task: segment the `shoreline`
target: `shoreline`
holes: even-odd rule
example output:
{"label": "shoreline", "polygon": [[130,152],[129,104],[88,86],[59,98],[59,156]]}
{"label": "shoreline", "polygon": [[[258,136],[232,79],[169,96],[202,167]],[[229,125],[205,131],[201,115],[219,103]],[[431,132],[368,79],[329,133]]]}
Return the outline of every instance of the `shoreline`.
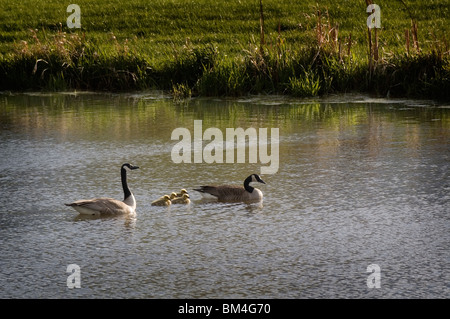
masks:
{"label": "shoreline", "polygon": [[[228,82],[233,74],[220,66],[215,66],[201,72],[191,80],[186,77],[193,73],[188,72],[177,81],[170,77],[165,77],[164,73],[171,73],[171,70],[163,70],[159,73],[145,74],[138,77],[132,69],[139,69],[140,65],[136,64],[131,69],[120,69],[110,66],[114,74],[108,73],[80,81],[81,74],[73,70],[51,73],[47,68],[45,76],[32,71],[37,69],[18,64],[13,67],[22,69],[20,76],[6,66],[0,62],[0,91],[23,92],[37,91],[50,92],[83,91],[106,93],[123,93],[153,91],[161,91],[171,96],[176,100],[181,100],[193,97],[242,97],[261,94],[266,95],[307,98],[312,97],[324,97],[335,94],[361,94],[384,98],[428,99],[440,101],[450,101],[450,80],[449,61],[445,58],[446,70],[442,68],[438,69],[439,74],[433,74],[438,68],[433,64],[424,67],[419,60],[415,61],[417,67],[421,68],[417,74],[410,74],[401,66],[392,68],[388,63],[378,65],[371,77],[362,65],[357,72],[341,73],[342,78],[324,75],[327,71],[321,66],[299,75],[289,76],[288,81],[275,83],[266,72],[255,73],[249,70],[240,74],[244,78],[240,86],[233,86]],[[97,67],[93,66],[91,72],[98,73],[105,71],[105,67]],[[166,78],[157,84],[157,78]],[[342,86],[342,82],[347,82],[349,86]],[[431,57],[427,56],[425,60]]]}
{"label": "shoreline", "polygon": [[177,55],[163,60],[157,64],[152,64],[144,55],[131,52],[112,52],[100,55],[101,48],[73,34],[71,39],[66,40],[65,46],[53,47],[47,44],[28,49],[7,57],[0,57],[0,91],[54,91],[83,90],[105,92],[120,92],[148,90],[160,90],[171,93],[175,101],[197,96],[236,97],[258,94],[304,97],[325,96],[329,94],[358,93],[384,97],[432,99],[442,101],[450,101],[450,59],[449,54],[435,51],[410,55],[402,54],[392,55],[370,65],[363,57],[352,56],[343,56],[338,52],[326,47],[293,50],[288,46],[262,47],[254,46],[252,51],[245,51],[240,54],[230,57],[222,53],[212,44],[197,46],[184,46]]}
{"label": "shoreline", "polygon": [[0,97],[19,96],[44,97],[65,96],[77,98],[110,96],[116,98],[174,101],[176,103],[188,103],[205,100],[216,100],[220,102],[235,102],[253,104],[282,105],[319,103],[338,104],[346,103],[355,104],[375,103],[380,104],[392,104],[405,105],[408,107],[427,107],[450,108],[448,101],[416,97],[418,98],[376,96],[371,94],[356,92],[336,93],[319,96],[309,97],[295,97],[290,95],[270,94],[251,94],[239,96],[195,96],[175,101],[173,95],[170,91],[166,91],[153,89],[143,89],[141,90],[119,91],[114,92],[110,91],[67,90],[63,91],[34,90],[14,91],[8,90],[0,91]]}

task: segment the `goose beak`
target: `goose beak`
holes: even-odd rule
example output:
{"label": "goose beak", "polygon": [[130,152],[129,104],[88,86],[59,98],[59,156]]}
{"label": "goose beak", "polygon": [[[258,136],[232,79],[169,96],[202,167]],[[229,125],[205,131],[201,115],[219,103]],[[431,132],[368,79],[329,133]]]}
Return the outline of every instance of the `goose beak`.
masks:
{"label": "goose beak", "polygon": [[132,166],[131,168],[132,170],[137,169],[139,169],[139,167],[137,166]]}

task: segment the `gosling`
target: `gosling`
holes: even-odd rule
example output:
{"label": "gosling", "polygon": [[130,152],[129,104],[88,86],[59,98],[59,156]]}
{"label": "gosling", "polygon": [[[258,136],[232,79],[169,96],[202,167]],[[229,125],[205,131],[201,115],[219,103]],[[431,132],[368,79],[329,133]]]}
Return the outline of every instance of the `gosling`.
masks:
{"label": "gosling", "polygon": [[152,206],[168,206],[172,204],[171,199],[169,195],[164,195],[164,196],[156,200],[151,203]]}
{"label": "gosling", "polygon": [[178,194],[174,192],[171,193],[169,199],[170,197],[170,200],[174,199],[178,197],[181,197],[179,196],[178,195]]}
{"label": "gosling", "polygon": [[190,204],[189,194],[188,196],[187,192],[180,197],[175,198],[171,200],[171,203],[174,204]]}
{"label": "gosling", "polygon": [[[181,188],[180,193],[175,193],[176,196],[174,197],[181,197],[185,194],[189,194],[188,193],[186,189],[182,189]],[[172,194],[174,194],[173,192]]]}

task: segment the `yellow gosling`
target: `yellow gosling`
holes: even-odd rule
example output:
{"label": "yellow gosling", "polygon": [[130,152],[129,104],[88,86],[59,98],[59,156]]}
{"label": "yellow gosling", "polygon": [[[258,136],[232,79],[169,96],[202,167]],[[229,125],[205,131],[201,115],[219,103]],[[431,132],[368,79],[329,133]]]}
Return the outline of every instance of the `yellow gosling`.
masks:
{"label": "yellow gosling", "polygon": [[182,189],[181,188],[180,193],[171,193],[176,195],[175,196],[174,198],[182,197],[184,194],[188,194],[187,190],[186,189]]}
{"label": "yellow gosling", "polygon": [[189,195],[185,193],[182,197],[178,197],[174,199],[171,200],[172,204],[189,204],[190,202]]}
{"label": "yellow gosling", "polygon": [[171,200],[169,195],[164,195],[164,196],[156,200],[151,203],[152,206],[167,206],[171,205]]}

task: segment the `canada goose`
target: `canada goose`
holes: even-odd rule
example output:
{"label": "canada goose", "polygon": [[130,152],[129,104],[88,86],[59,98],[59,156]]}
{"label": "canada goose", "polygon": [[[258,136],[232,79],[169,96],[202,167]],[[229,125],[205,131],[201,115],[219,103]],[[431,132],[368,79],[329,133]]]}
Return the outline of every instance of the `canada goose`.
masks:
{"label": "canada goose", "polygon": [[65,204],[66,206],[70,206],[72,207],[81,214],[93,215],[106,214],[130,214],[135,212],[136,207],[136,203],[135,198],[128,187],[127,182],[127,169],[134,170],[140,167],[127,163],[126,163],[121,166],[121,180],[124,193],[124,200],[122,201],[110,198],[97,198],[86,200],[79,200],[72,203]]}
{"label": "canada goose", "polygon": [[244,186],[233,186],[229,185],[213,186],[202,186],[198,189],[193,189],[199,192],[209,194],[215,196],[219,201],[228,202],[251,202],[260,201],[263,199],[263,195],[260,190],[249,185],[252,182],[257,182],[261,183],[266,184],[257,174],[252,174],[244,180]]}
{"label": "canada goose", "polygon": [[170,195],[165,195],[160,198],[156,200],[151,203],[152,206],[167,206],[171,205]]}
{"label": "canada goose", "polygon": [[189,204],[190,202],[189,195],[186,193],[179,197],[175,198],[171,200],[171,203],[174,204]]}

